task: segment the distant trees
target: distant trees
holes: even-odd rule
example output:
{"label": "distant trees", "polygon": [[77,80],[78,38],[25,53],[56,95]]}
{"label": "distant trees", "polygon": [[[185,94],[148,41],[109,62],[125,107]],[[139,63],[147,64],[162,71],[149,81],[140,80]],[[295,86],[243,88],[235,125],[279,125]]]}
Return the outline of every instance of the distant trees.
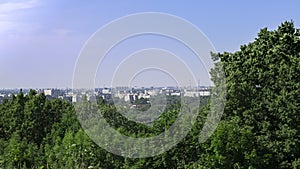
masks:
{"label": "distant trees", "polygon": [[[38,94],[32,89],[26,97],[21,91],[17,96],[14,96],[8,101],[3,102],[0,106],[0,129],[1,133],[0,142],[2,143],[0,146],[1,151],[0,158],[0,167],[9,168],[30,168],[33,166],[42,166],[46,163],[45,150],[45,145],[50,144],[58,137],[63,137],[67,129],[72,127],[72,125],[76,125],[75,129],[79,130],[79,124],[74,113],[72,105],[58,99],[51,101],[47,99],[43,94]],[[71,113],[74,118],[65,117]]]}
{"label": "distant trees", "polygon": [[[143,167],[152,168],[164,168],[169,167],[174,168],[187,165],[192,159],[195,160],[197,156],[191,156],[191,140],[187,141],[188,144],[182,143],[175,149],[160,156],[143,159],[134,159],[124,158],[110,153],[100,147],[93,142],[81,128],[76,116],[89,116],[85,113],[92,107],[87,100],[83,103],[82,111],[75,113],[75,109],[71,103],[57,99],[48,99],[42,94],[38,94],[32,90],[25,97],[22,92],[8,100],[0,104],[0,144],[0,168],[98,168],[139,168]],[[120,114],[112,104],[103,102],[98,102],[99,111],[110,125],[114,126],[117,130],[126,135],[134,137],[143,137],[152,135],[156,135],[162,132],[172,124],[176,118],[180,107],[177,101],[174,105],[171,98],[164,113],[159,120],[155,121],[152,128],[145,125],[136,123],[127,119]],[[190,148],[189,154],[181,153]],[[194,134],[194,141],[198,137]],[[174,160],[177,161],[174,165]]]}

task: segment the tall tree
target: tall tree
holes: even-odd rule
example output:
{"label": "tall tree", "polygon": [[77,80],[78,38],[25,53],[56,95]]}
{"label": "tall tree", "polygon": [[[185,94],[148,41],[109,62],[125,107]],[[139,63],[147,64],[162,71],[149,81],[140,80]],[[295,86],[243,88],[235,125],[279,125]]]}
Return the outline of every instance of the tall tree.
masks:
{"label": "tall tree", "polygon": [[[244,168],[252,167],[257,168],[291,168],[299,165],[300,151],[300,99],[299,95],[300,91],[300,31],[294,27],[293,22],[284,22],[279,26],[277,30],[270,31],[266,28],[262,29],[255,40],[247,45],[241,46],[240,50],[234,53],[226,53],[214,55],[220,59],[226,75],[227,99],[224,116],[225,122],[220,125],[215,135],[212,139],[212,151],[217,162],[219,159],[218,167],[227,167],[228,164],[235,165]],[[249,142],[245,141],[244,138],[248,138]]]}

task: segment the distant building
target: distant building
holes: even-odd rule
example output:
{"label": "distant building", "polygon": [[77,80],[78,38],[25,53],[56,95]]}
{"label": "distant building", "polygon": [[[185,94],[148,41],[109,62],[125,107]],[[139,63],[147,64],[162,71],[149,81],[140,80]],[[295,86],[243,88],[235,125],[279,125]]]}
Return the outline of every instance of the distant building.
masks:
{"label": "distant building", "polygon": [[102,89],[102,94],[111,94],[111,89],[107,88],[103,88],[105,89]]}
{"label": "distant building", "polygon": [[110,100],[112,98],[111,94],[101,94],[100,96],[105,100]]}
{"label": "distant building", "polygon": [[171,93],[171,96],[181,96],[181,93],[179,92],[175,92]]}
{"label": "distant building", "polygon": [[59,96],[63,96],[63,91],[62,91],[58,89],[44,89],[44,95],[47,96],[51,96],[51,98],[58,98]]}
{"label": "distant building", "polygon": [[127,94],[124,99],[124,101],[130,101],[132,103],[136,100],[140,99],[139,98],[139,95],[137,94]]}
{"label": "distant building", "polygon": [[44,91],[44,95],[47,96],[51,96],[52,94],[52,90],[50,89],[45,89]]}
{"label": "distant building", "polygon": [[184,95],[186,97],[195,97],[206,96],[210,96],[210,90],[206,89],[201,89],[203,90],[199,89],[201,90],[185,90]]}
{"label": "distant building", "polygon": [[74,94],[72,97],[72,102],[77,103],[75,102],[80,102],[82,99],[80,95]]}

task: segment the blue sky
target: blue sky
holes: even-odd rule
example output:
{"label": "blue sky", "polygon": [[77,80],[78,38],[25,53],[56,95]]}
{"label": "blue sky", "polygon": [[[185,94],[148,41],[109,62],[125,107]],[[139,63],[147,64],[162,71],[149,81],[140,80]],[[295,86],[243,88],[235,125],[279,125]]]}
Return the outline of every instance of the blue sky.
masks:
{"label": "blue sky", "polygon": [[[245,2],[243,1],[181,1],[177,0],[149,1],[142,0],[138,1],[129,0],[125,1],[101,1],[91,0],[87,1],[77,0],[70,1],[56,0],[0,0],[0,88],[15,88],[72,87],[72,76],[77,57],[81,49],[90,36],[101,27],[115,19],[127,15],[140,12],[163,12],[178,16],[187,20],[197,26],[210,40],[217,51],[222,52],[227,51],[231,52],[239,49],[240,45],[248,43],[254,39],[261,28],[267,27],[270,29],[276,29],[281,22],[293,20],[296,26],[300,28],[300,12],[299,14],[300,1],[295,0],[285,1],[262,1],[254,0]],[[104,79],[98,85],[103,85],[107,83]],[[161,80],[165,79],[165,75],[161,75]],[[98,77],[105,79],[105,75]]]}

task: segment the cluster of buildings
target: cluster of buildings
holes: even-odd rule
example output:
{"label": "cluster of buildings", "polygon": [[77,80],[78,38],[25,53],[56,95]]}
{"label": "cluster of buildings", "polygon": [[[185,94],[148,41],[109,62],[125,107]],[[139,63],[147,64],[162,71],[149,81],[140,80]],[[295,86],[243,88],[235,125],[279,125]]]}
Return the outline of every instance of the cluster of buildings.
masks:
{"label": "cluster of buildings", "polygon": [[19,91],[20,90],[14,89],[4,89],[0,90],[0,103],[2,103],[4,99],[8,99],[12,97],[12,96],[17,94]]}
{"label": "cluster of buildings", "polygon": [[[35,89],[35,90],[38,94],[43,93],[47,97],[45,98],[52,99],[59,98],[63,100],[67,100],[71,102],[72,102],[72,89],[57,89],[53,88],[51,89]],[[30,89],[0,89],[0,103],[2,103],[4,99],[10,99],[13,95],[17,95],[21,90],[25,96],[30,92]]]}
{"label": "cluster of buildings", "polygon": [[[143,88],[145,87],[137,88],[122,87],[110,88],[97,88],[92,93],[85,90],[60,89],[36,89],[37,93],[43,93],[49,99],[59,98],[65,100],[72,102],[80,102],[84,95],[88,100],[92,98],[102,98],[106,100],[109,100],[113,98],[117,98],[125,101],[132,102],[142,98],[147,99],[151,97],[159,95],[174,96],[192,97],[209,96],[210,94],[210,87],[202,86],[200,87],[188,87],[184,88],[172,87],[157,87]],[[0,89],[0,104],[4,98],[9,99],[12,95],[16,95],[21,90],[17,89]],[[25,95],[29,93],[29,89],[23,89],[22,91]]]}
{"label": "cluster of buildings", "polygon": [[209,87],[195,88],[187,88],[183,89],[183,90],[176,87],[159,87],[155,88],[153,87],[149,88],[145,88],[141,87],[143,88],[131,88],[133,89],[125,88],[107,89],[103,89],[104,92],[99,91],[94,94],[102,96],[106,100],[108,96],[110,98],[112,97],[122,99],[125,101],[135,102],[134,101],[142,98],[147,99],[151,97],[159,95],[174,96],[195,97],[205,96],[209,96],[210,94],[210,89]]}

